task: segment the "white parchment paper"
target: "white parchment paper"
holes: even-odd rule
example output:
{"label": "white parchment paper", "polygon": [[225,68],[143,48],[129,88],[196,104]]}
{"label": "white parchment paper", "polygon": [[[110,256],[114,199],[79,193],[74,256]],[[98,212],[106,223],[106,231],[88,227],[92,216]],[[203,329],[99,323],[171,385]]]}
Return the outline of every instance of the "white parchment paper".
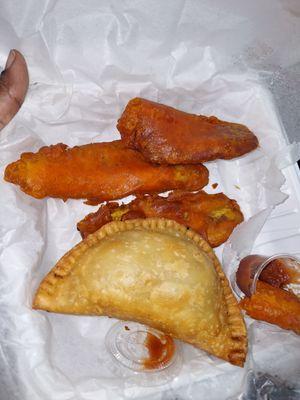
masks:
{"label": "white parchment paper", "polygon": [[[224,251],[223,260],[226,273],[231,276],[237,258],[249,252],[262,225],[275,206],[285,201],[288,195],[280,191],[285,179],[280,169],[299,158],[299,146],[286,147],[283,130],[271,97],[253,69],[234,69],[231,62],[244,45],[238,33],[241,29],[249,43],[256,42],[258,33],[250,16],[258,16],[260,11],[255,1],[252,8],[237,5],[227,13],[214,2],[180,1],[60,1],[0,2],[0,66],[4,66],[9,49],[14,47],[22,51],[28,63],[30,75],[30,88],[24,105],[13,121],[0,134],[1,177],[7,164],[17,159],[23,151],[37,151],[41,146],[62,142],[71,146],[96,141],[107,141],[118,138],[116,122],[128,100],[136,95],[167,104],[189,112],[216,116],[222,119],[246,124],[260,139],[260,148],[240,159],[207,163],[210,173],[210,182],[206,190],[213,193],[222,191],[239,202],[247,220],[233,236]],[[106,332],[115,321],[107,318],[65,316],[32,311],[31,300],[40,281],[61,256],[80,240],[75,223],[95,208],[73,200],[35,200],[1,179],[0,185],[0,289],[0,334],[2,363],[17,400],[81,400],[140,398],[158,399],[175,396],[191,399],[234,399],[241,393],[247,373],[254,366],[250,358],[244,369],[232,366],[184,344],[184,361],[182,371],[174,381],[162,387],[145,388],[114,375],[107,366],[109,362],[104,343]],[[299,338],[276,327],[258,324],[251,335],[250,354],[256,354],[262,364],[272,363],[272,358],[285,358],[285,377],[295,384],[297,377]],[[261,46],[263,54],[279,63],[288,62],[285,58]],[[265,38],[270,50],[275,43],[272,35]],[[216,252],[222,260],[223,245]],[[220,185],[214,191],[210,185],[216,182]],[[257,336],[264,344],[255,346]],[[291,25],[295,17],[288,11]],[[292,44],[288,41],[281,46],[285,48]]]}

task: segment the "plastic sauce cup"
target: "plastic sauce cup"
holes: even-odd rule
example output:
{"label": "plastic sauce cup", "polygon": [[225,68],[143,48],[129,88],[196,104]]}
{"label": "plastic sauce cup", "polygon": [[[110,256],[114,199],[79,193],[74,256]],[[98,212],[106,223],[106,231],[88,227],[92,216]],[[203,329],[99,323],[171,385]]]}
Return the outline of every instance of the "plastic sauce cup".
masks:
{"label": "plastic sauce cup", "polygon": [[[291,285],[294,292],[298,296],[298,291],[300,287],[300,260],[294,256],[287,254],[277,254],[269,257],[267,256],[254,254],[247,256],[241,260],[238,269],[236,273],[236,283],[239,288],[246,296],[250,297],[255,293],[257,281],[262,272],[272,261],[277,260],[281,260],[284,265],[286,259],[286,264],[289,269],[295,269],[295,271],[299,276],[299,284]],[[293,286],[299,286],[298,290]]]}

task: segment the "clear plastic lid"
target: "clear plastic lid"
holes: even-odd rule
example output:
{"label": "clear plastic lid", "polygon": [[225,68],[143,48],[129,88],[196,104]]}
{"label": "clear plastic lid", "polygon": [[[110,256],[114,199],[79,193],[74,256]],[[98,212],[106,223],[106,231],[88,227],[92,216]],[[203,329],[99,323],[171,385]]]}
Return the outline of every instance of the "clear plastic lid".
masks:
{"label": "clear plastic lid", "polygon": [[181,345],[179,342],[175,341],[169,336],[164,334],[159,331],[138,323],[119,321],[111,327],[106,336],[105,341],[106,347],[112,359],[114,373],[119,376],[125,377],[131,381],[143,386],[155,386],[164,384],[174,379],[178,374],[182,366]]}

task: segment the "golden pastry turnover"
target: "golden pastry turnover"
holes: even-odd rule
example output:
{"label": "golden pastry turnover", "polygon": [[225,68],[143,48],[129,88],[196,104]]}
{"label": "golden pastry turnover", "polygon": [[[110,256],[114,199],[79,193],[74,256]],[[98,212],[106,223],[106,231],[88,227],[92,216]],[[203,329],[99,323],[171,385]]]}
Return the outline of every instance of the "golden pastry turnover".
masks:
{"label": "golden pastry turnover", "polygon": [[243,366],[247,350],[247,338],[245,324],[239,308],[216,256],[206,241],[199,235],[174,221],[163,219],[139,219],[133,220],[111,222],[89,236],[64,255],[41,283],[34,298],[33,308],[60,313],[86,315],[102,315],[139,322],[160,330],[174,337],[206,351],[235,365]]}

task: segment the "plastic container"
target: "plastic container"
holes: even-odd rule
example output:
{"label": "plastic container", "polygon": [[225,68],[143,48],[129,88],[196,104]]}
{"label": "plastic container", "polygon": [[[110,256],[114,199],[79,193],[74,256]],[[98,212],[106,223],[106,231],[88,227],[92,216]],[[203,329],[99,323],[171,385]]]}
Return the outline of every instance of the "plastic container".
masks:
{"label": "plastic container", "polygon": [[[300,260],[294,256],[287,254],[277,254],[269,257],[261,255],[254,254],[246,257],[241,260],[238,269],[236,273],[236,283],[234,288],[239,297],[241,297],[240,289],[247,297],[249,297],[256,292],[256,283],[264,269],[269,266],[272,261],[276,260],[280,260],[283,265],[290,270],[292,270],[299,278],[293,283],[285,285],[287,289],[293,291],[296,295],[300,295]],[[240,290],[236,290],[237,288]]]}
{"label": "plastic container", "polygon": [[106,335],[105,341],[106,347],[112,361],[114,373],[119,376],[127,377],[128,382],[135,383],[144,386],[155,386],[164,384],[173,380],[178,374],[182,366],[181,344],[159,331],[138,323],[131,322],[120,321],[113,325]]}

